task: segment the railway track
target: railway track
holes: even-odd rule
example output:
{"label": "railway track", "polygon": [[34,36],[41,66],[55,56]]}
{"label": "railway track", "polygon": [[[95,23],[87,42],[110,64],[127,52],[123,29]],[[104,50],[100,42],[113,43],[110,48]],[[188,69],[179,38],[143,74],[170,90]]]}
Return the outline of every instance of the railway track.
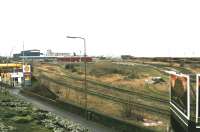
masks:
{"label": "railway track", "polygon": [[[88,83],[99,86],[105,89],[108,89],[120,92],[124,94],[131,95],[133,95],[141,98],[150,100],[159,102],[160,103],[166,104],[166,106],[169,102],[169,100],[167,99],[162,98],[167,95],[161,95],[158,93],[155,94],[155,96],[147,94],[142,93],[137,91],[132,91],[121,88],[120,87],[112,86],[111,85],[100,82],[94,81],[96,80],[91,80],[87,79],[87,83]],[[65,75],[68,73],[66,73],[64,76],[68,78],[80,81],[83,81],[83,78],[73,75],[67,74],[69,75]],[[63,70],[63,73],[67,72],[65,71]],[[158,96],[159,94],[159,97],[154,97],[157,96]],[[40,70],[42,71],[41,68]]]}
{"label": "railway track", "polygon": [[[86,81],[92,84],[100,86],[106,89],[111,89],[125,94],[134,95],[144,98],[149,99],[155,101],[162,102],[160,103],[168,104],[169,102],[169,100],[165,99],[163,99],[149,95],[142,93],[134,91],[132,91],[124,89],[118,87],[112,86],[106,84],[100,83],[92,80],[88,80]],[[79,77],[75,77],[71,75],[65,75],[65,77],[68,77],[75,80],[83,81],[83,79]]]}
{"label": "railway track", "polygon": [[[87,92],[88,94],[102,98],[118,103],[123,104],[132,104],[136,109],[141,110],[146,110],[148,112],[154,113],[162,115],[169,116],[170,113],[169,110],[163,108],[157,107],[153,107],[150,105],[148,105],[136,102],[137,101],[130,101],[123,99],[122,98],[113,96],[98,92],[88,89]],[[44,80],[44,78],[48,79],[48,80],[58,84],[64,85],[75,90],[80,92],[84,92],[84,89],[80,87],[74,86],[70,84],[66,84],[65,82],[61,81],[55,80],[44,75],[42,75],[41,78],[43,78]]]}

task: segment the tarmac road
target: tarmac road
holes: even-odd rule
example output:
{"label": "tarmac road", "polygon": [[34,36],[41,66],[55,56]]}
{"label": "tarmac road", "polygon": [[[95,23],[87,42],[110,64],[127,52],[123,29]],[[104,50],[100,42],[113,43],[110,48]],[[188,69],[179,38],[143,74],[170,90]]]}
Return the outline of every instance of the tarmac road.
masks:
{"label": "tarmac road", "polygon": [[16,95],[26,101],[31,103],[34,106],[43,110],[45,110],[53,113],[57,115],[68,119],[73,122],[78,123],[85,127],[86,127],[92,132],[116,132],[116,130],[114,130],[105,126],[101,125],[101,124],[86,120],[86,119],[80,116],[69,112],[63,109],[59,108],[52,104],[50,104],[46,102],[36,98],[27,96],[20,94],[19,89],[13,89],[9,91],[15,95]]}

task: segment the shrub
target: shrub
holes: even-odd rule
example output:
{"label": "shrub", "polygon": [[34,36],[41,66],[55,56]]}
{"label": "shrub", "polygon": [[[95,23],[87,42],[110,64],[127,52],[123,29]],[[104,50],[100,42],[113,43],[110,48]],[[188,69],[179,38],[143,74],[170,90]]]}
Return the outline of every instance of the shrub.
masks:
{"label": "shrub", "polygon": [[70,70],[73,72],[77,72],[77,69],[74,68]]}
{"label": "shrub", "polygon": [[129,96],[128,101],[127,103],[122,105],[122,116],[129,119],[133,119],[139,121],[143,121],[144,117],[141,113],[137,112],[136,113],[135,106],[132,102],[131,104],[131,100],[135,100],[135,99],[130,97]]}
{"label": "shrub", "polygon": [[13,118],[13,122],[14,121],[17,123],[28,123],[32,121],[34,119],[32,117],[28,115],[29,116],[17,116]]}
{"label": "shrub", "polygon": [[124,74],[125,72],[126,71],[122,68],[112,64],[97,64],[99,65],[95,65],[94,68],[93,66],[89,73],[92,75],[97,76],[101,76],[111,74]]}
{"label": "shrub", "polygon": [[133,71],[130,73],[129,72],[128,78],[131,79],[139,79],[139,76],[135,70],[131,70]]}
{"label": "shrub", "polygon": [[74,64],[65,64],[65,69],[70,69],[74,68]]}
{"label": "shrub", "polygon": [[78,66],[78,64],[65,64],[65,69],[70,70],[72,71],[70,72],[77,72],[78,70],[77,71],[76,66]]}
{"label": "shrub", "polygon": [[129,96],[128,101],[128,103],[124,104],[123,103],[122,110],[122,115],[127,118],[130,118],[131,117],[134,110],[134,106],[131,102],[131,98]]}
{"label": "shrub", "polygon": [[4,114],[4,118],[11,118],[15,116],[17,114],[15,113],[7,112],[9,113]]}

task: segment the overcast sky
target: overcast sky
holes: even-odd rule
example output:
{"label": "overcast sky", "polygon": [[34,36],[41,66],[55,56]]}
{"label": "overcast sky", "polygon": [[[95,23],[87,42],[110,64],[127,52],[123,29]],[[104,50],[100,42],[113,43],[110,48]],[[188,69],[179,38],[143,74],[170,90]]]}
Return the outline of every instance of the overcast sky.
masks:
{"label": "overcast sky", "polygon": [[76,39],[67,39],[66,35],[77,36],[81,36],[87,38],[87,47],[88,55],[96,55],[117,56],[123,54],[130,54],[136,56],[200,56],[200,0],[190,0],[186,1],[182,0],[0,0],[0,55],[9,55],[12,50],[12,53],[18,52],[23,49],[23,40],[25,45],[25,49],[39,49],[43,51],[50,49],[59,52],[78,52],[83,51],[83,41]]}

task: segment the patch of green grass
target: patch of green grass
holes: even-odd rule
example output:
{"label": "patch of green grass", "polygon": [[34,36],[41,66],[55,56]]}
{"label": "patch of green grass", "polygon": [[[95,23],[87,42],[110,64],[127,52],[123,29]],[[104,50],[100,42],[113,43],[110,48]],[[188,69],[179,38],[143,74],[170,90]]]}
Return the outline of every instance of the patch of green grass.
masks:
{"label": "patch of green grass", "polygon": [[33,121],[25,124],[21,123],[16,123],[10,122],[8,123],[16,128],[17,129],[12,132],[52,132],[52,131],[46,128],[45,128],[42,126],[38,124],[36,123],[38,122]]}
{"label": "patch of green grass", "polygon": [[14,122],[19,123],[25,123],[23,124],[28,123],[30,122],[34,119],[29,115],[25,116],[16,116],[13,118],[12,119]]}
{"label": "patch of green grass", "polygon": [[22,107],[15,108],[17,107],[7,105],[3,105],[3,103],[8,103],[10,102],[15,103],[19,102],[19,99],[17,97],[13,96],[8,93],[0,92],[0,122],[7,126],[14,128],[15,129],[9,131],[16,132],[50,132],[52,131],[46,128],[40,124],[39,123],[38,125],[36,120],[34,120],[33,111],[31,105],[27,104],[23,107],[26,107],[25,109]]}

